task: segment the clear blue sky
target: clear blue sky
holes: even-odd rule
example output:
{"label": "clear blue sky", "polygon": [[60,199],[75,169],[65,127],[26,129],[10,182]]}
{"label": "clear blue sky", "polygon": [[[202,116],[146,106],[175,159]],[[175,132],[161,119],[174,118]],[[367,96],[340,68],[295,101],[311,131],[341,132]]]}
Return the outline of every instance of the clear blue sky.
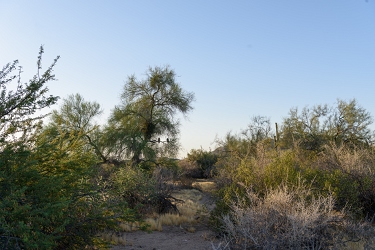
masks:
{"label": "clear blue sky", "polygon": [[375,110],[375,0],[238,0],[234,1],[204,0],[136,0],[76,1],[0,0],[0,67],[18,58],[24,69],[24,80],[35,72],[35,64],[39,46],[43,44],[45,49],[44,66],[48,65],[56,55],[62,56],[54,70],[58,80],[50,85],[51,93],[63,97],[79,92],[86,100],[99,102],[104,110],[101,121],[105,122],[112,108],[121,102],[119,97],[127,77],[134,74],[141,80],[148,67],[170,65],[178,76],[177,80],[185,90],[194,92],[196,96],[195,108],[190,114],[188,120],[181,119],[181,157],[194,148],[214,149],[214,137],[223,138],[228,131],[237,132],[246,127],[253,115],[269,116],[272,122],[281,122],[291,108],[326,103],[333,106],[338,98],[346,100],[354,98],[374,116]]}

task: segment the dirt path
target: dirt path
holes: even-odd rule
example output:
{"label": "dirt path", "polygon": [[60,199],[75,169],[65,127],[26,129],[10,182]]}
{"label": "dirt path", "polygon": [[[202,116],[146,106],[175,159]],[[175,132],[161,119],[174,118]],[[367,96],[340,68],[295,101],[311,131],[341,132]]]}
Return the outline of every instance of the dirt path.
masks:
{"label": "dirt path", "polygon": [[215,233],[209,229],[207,225],[209,212],[214,208],[214,200],[211,194],[205,190],[207,186],[204,182],[201,181],[194,185],[204,191],[202,192],[196,189],[184,189],[174,193],[174,197],[185,200],[185,203],[180,205],[182,210],[186,206],[196,206],[199,213],[196,217],[196,221],[192,223],[183,223],[177,226],[169,226],[163,225],[162,231],[154,231],[149,233],[142,231],[124,232],[122,237],[126,240],[125,244],[112,247],[112,250],[136,250],[140,249],[145,250],[213,250],[212,243],[216,246],[219,244],[219,240],[215,237]]}
{"label": "dirt path", "polygon": [[207,229],[203,228],[198,228],[195,232],[191,233],[184,229],[177,226],[165,226],[161,232],[155,231],[157,232],[148,233],[139,231],[126,233],[126,242],[127,242],[125,246],[116,246],[111,249],[114,250],[135,250],[139,249],[152,250],[207,250],[212,249],[212,243],[210,242],[215,242],[215,238],[213,232]]}

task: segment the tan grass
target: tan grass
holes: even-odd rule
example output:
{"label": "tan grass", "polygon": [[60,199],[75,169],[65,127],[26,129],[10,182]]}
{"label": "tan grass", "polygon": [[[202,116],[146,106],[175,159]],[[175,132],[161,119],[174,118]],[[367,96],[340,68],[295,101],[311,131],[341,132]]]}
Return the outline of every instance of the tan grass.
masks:
{"label": "tan grass", "polygon": [[362,240],[358,242],[348,242],[347,241],[346,246],[342,247],[342,250],[363,250],[365,249],[364,244],[366,243]]}
{"label": "tan grass", "polygon": [[191,233],[195,233],[196,232],[196,228],[191,226],[186,229],[186,230]]}
{"label": "tan grass", "polygon": [[118,244],[121,245],[126,245],[127,243],[126,239],[126,235],[124,233],[122,236],[118,237]]}
{"label": "tan grass", "polygon": [[216,190],[217,188],[216,183],[211,181],[198,181],[200,182],[196,182],[192,183],[192,187],[196,188],[202,191],[203,192],[212,192]]}
{"label": "tan grass", "polygon": [[161,218],[146,218],[145,222],[148,226],[149,224],[149,230],[154,231],[162,231],[162,223],[160,219]]}
{"label": "tan grass", "polygon": [[102,232],[101,234],[100,232],[99,238],[100,238],[106,241],[110,241],[112,240],[112,236],[113,232]]}
{"label": "tan grass", "polygon": [[195,189],[184,189],[173,193],[172,196],[178,199],[185,201],[185,202],[189,200],[194,201],[192,202],[197,202],[202,199],[202,195],[200,191]]}
{"label": "tan grass", "polygon": [[121,230],[126,232],[135,231],[139,230],[139,229],[141,226],[142,225],[138,222],[123,222],[125,223],[121,223],[120,226]]}
{"label": "tan grass", "polygon": [[127,245],[126,236],[127,235],[123,234],[120,235],[114,232],[110,232],[106,231],[99,234],[98,238],[100,238],[105,241],[115,245]]}

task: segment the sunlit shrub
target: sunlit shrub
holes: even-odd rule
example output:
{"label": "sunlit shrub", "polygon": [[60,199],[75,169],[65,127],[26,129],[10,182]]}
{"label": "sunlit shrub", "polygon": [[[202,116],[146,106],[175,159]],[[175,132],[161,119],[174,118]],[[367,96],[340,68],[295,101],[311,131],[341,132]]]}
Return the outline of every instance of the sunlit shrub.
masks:
{"label": "sunlit shrub", "polygon": [[374,209],[375,203],[375,156],[373,151],[368,149],[353,149],[346,146],[337,146],[332,144],[325,146],[324,151],[316,161],[314,167],[322,173],[324,184],[320,188],[326,192],[332,192],[337,201],[337,206],[340,208],[347,207],[355,216],[364,217],[372,217],[375,213]]}
{"label": "sunlit shrub", "polygon": [[209,151],[206,151],[202,149],[196,150],[192,149],[188,155],[187,160],[192,164],[195,166],[197,175],[196,177],[199,178],[206,178],[211,177],[215,175],[215,164],[218,160],[218,155],[213,152]]}
{"label": "sunlit shrub", "polygon": [[230,212],[222,217],[223,231],[226,235],[228,242],[226,249],[330,249],[333,247],[336,249],[345,246],[345,242],[360,240],[364,236],[363,231],[364,225],[357,225],[345,219],[344,214],[334,211],[334,199],[332,195],[326,197],[313,195],[310,188],[303,185],[292,188],[282,185],[280,187],[268,190],[265,196],[261,197],[250,189],[248,189],[244,200],[239,200],[230,204]]}

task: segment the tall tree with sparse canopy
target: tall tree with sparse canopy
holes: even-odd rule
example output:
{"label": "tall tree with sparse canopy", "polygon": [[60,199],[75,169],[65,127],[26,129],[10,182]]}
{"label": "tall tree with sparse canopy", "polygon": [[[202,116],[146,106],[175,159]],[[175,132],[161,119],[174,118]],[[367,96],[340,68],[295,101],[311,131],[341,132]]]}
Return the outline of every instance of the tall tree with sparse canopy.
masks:
{"label": "tall tree with sparse canopy", "polygon": [[91,150],[104,162],[108,161],[106,157],[102,152],[98,139],[100,132],[99,125],[95,123],[94,119],[101,115],[102,111],[99,103],[95,102],[85,101],[81,95],[77,93],[78,94],[70,95],[62,100],[63,102],[59,110],[52,110],[51,121],[47,129],[49,129],[52,135],[55,136],[52,132],[57,133],[60,131],[64,133],[69,133],[81,138],[87,144],[88,148],[87,150]]}
{"label": "tall tree with sparse canopy", "polygon": [[[194,108],[190,105],[194,100],[194,93],[184,91],[176,81],[175,77],[175,72],[168,67],[162,67],[149,68],[146,79],[142,80],[138,80],[134,75],[129,77],[124,87],[121,97],[121,104],[115,107],[110,117],[109,123],[106,129],[107,137],[114,147],[113,152],[131,157],[133,164],[137,164],[143,160],[153,160],[158,156],[164,155],[173,156],[178,152],[178,148],[179,121],[176,116],[178,112],[185,115]],[[157,143],[159,138],[166,143]]]}

